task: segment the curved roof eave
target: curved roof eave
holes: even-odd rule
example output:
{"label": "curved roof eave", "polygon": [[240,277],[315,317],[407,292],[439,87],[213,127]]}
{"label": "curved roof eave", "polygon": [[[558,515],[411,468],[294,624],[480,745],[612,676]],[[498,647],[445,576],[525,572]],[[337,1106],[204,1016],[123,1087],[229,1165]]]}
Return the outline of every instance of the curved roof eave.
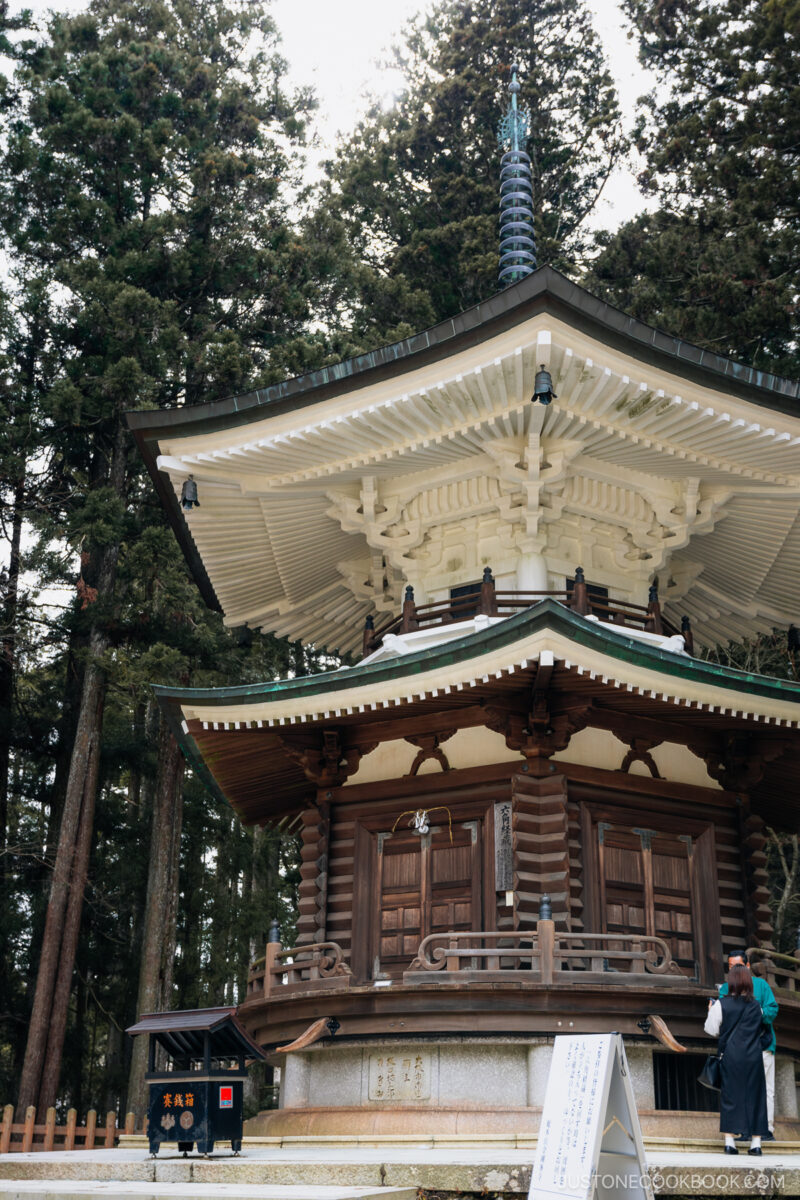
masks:
{"label": "curved roof eave", "polygon": [[192,436],[249,423],[320,402],[350,390],[356,390],[458,352],[461,347],[479,344],[545,309],[588,335],[601,338],[606,344],[669,371],[775,411],[800,417],[800,380],[789,380],[740,364],[651,327],[595,297],[547,265],[516,284],[444,322],[404,340],[281,383],[202,405],[164,410],[136,410],[125,415],[206,605],[217,611],[223,611],[201,557],[189,531],[168,478],[157,469],[158,443],[163,436]]}
{"label": "curved roof eave", "polygon": [[427,649],[392,659],[308,676],[221,688],[174,688],[164,685],[153,685],[153,690],[162,707],[201,703],[206,705],[257,704],[267,699],[278,700],[355,689],[366,683],[380,683],[412,678],[438,668],[478,657],[488,649],[509,647],[531,633],[545,627],[565,635],[578,646],[598,650],[619,661],[649,667],[668,678],[689,680],[736,692],[762,696],[797,704],[800,720],[800,683],[756,674],[667,651],[575,614],[555,599],[547,598],[530,608],[493,625],[489,629]]}
{"label": "curved roof eave", "polygon": [[731,393],[760,406],[800,416],[800,382],[754,369],[651,327],[592,295],[547,265],[511,287],[437,325],[401,341],[275,385],[198,406],[164,410],[144,410],[127,413],[128,424],[137,437],[165,433],[201,433],[253,421],[318,402],[352,388],[359,388],[457,351],[459,344],[481,342],[543,309],[549,300],[551,311],[583,331],[598,336],[624,352],[701,383]]}

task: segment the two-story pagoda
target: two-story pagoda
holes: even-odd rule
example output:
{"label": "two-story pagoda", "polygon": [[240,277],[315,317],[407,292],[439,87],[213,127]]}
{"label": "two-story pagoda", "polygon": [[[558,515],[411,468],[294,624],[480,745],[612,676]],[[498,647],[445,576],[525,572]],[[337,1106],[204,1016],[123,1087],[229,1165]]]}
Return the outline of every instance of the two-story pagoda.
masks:
{"label": "two-story pagoda", "polygon": [[[218,690],[157,689],[190,762],[248,824],[299,818],[303,842],[298,947],[269,946],[239,1014],[252,1036],[269,1049],[290,1043],[323,1018],[339,1022],[339,1033],[284,1056],[283,1106],[264,1127],[305,1131],[431,1128],[495,1128],[535,1119],[551,1037],[560,1030],[619,1030],[637,1040],[641,1107],[696,1107],[690,1066],[653,1039],[655,1014],[682,1043],[699,1047],[705,996],[722,975],[724,946],[770,947],[763,826],[797,829],[800,812],[800,685],[721,667],[687,653],[688,616],[696,648],[789,624],[800,587],[800,389],[645,328],[545,267],[476,308],[399,345],[282,385],[201,408],[133,415],[133,427],[203,595],[234,626],[246,624],[325,646],[361,661],[324,675]],[[792,992],[779,993],[779,1112],[796,1117],[793,1054],[800,1052],[800,1020]],[[543,363],[557,398],[548,405],[530,402]],[[200,507],[180,507],[186,481],[196,483]],[[553,923],[539,921],[543,895],[549,896]]]}
{"label": "two-story pagoda", "polygon": [[800,822],[800,684],[740,672],[693,656],[699,649],[790,625],[800,590],[800,386],[718,357],[626,317],[547,267],[533,272],[525,243],[525,156],[511,135],[504,165],[505,278],[522,277],[487,302],[406,341],[284,384],[198,408],[133,414],[130,422],[203,596],[233,626],[247,625],[338,651],[356,663],[326,674],[219,690],[156,689],[190,763],[248,824],[297,821],[303,839],[297,946],[267,945],[238,1014],[248,1031],[282,1066],[281,1107],[260,1119],[262,1131],[297,1133],[532,1130],[536,1125],[555,1033],[618,1030],[625,1035],[646,1130],[673,1129],[676,1113],[703,1106],[695,1081],[707,996],[723,975],[723,949],[758,947],[778,993],[778,1135],[799,1132],[794,1072],[800,1032],[793,960],[772,956],[764,826],[796,830]]}

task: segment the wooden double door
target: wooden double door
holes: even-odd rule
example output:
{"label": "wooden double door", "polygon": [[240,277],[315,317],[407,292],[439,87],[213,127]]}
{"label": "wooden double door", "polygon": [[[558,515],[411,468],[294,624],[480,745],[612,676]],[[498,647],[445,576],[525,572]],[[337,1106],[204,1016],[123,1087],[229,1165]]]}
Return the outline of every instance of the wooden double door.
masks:
{"label": "wooden double door", "polygon": [[628,823],[623,819],[601,820],[596,825],[597,876],[600,926],[602,932],[653,935],[663,939],[669,946],[674,960],[687,977],[709,983],[721,977],[719,955],[721,936],[716,878],[713,833],[710,827],[693,826],[692,833]]}
{"label": "wooden double door", "polygon": [[479,820],[473,820],[432,828],[423,837],[406,830],[373,834],[373,872],[370,971],[372,979],[399,978],[410,965],[422,939],[430,934],[482,929],[481,879],[481,833]]}

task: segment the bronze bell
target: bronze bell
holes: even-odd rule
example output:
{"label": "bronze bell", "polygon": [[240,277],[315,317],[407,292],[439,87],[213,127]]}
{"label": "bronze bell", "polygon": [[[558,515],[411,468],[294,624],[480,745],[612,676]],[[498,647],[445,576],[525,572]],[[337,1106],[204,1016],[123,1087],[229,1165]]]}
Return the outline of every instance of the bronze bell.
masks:
{"label": "bronze bell", "polygon": [[553,390],[553,384],[552,377],[543,364],[541,364],[540,369],[535,376],[534,391],[532,402],[538,401],[545,405],[550,404],[551,400],[558,398]]}

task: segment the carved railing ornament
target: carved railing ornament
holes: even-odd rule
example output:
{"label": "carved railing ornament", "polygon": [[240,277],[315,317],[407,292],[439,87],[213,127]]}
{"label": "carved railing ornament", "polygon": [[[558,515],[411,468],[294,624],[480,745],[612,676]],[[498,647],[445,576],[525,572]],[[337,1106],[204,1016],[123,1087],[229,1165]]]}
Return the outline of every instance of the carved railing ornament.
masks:
{"label": "carved railing ornament", "polygon": [[333,941],[324,941],[280,950],[275,956],[275,960],[271,968],[271,973],[279,978],[287,974],[289,983],[300,982],[300,980],[292,977],[306,971],[313,973],[313,977],[323,979],[351,975],[351,969],[344,960],[342,947]]}
{"label": "carved railing ornament", "polygon": [[[668,942],[654,935],[554,931],[551,966],[568,977],[582,974],[571,966],[577,960],[586,960],[585,971],[610,971],[608,964],[613,961],[623,964],[618,970],[621,975],[637,973],[626,969],[640,963],[643,974],[677,977],[688,982],[680,967],[674,960]],[[408,970],[412,972],[459,971],[463,960],[474,960],[477,969],[498,970],[500,958],[530,962],[532,970],[547,974],[546,965],[542,962],[544,947],[535,931],[460,931],[431,934],[421,940],[417,953]]]}

